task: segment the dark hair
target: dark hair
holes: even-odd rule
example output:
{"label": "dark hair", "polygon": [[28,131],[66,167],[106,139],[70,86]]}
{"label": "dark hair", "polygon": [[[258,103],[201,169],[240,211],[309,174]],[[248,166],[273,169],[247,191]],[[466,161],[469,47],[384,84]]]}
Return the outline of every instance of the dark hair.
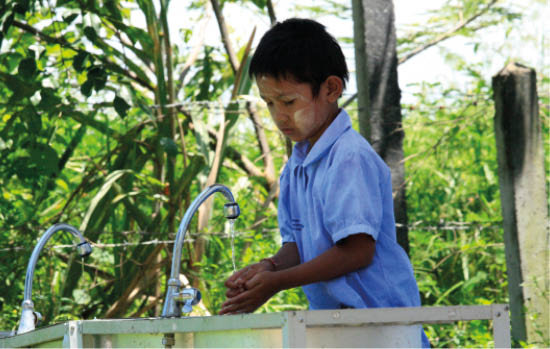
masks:
{"label": "dark hair", "polygon": [[293,78],[298,82],[311,84],[313,97],[317,96],[320,90],[320,86],[331,74],[340,77],[345,85],[349,75],[342,50],[335,38],[325,30],[325,26],[315,21],[308,19],[293,18],[278,23],[266,32],[260,41],[251,60],[249,71],[250,77],[257,77],[261,75],[266,75],[278,78]]}

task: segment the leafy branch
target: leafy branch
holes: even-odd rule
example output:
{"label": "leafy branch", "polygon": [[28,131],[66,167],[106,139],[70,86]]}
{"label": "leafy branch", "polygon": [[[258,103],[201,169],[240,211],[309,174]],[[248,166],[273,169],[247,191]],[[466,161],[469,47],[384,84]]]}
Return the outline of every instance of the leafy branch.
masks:
{"label": "leafy branch", "polygon": [[149,83],[128,70],[122,68],[110,61],[105,57],[98,55],[92,53],[82,49],[73,47],[65,38],[58,38],[50,36],[35,28],[27,24],[14,20],[12,24],[17,27],[31,34],[32,34],[49,43],[58,44],[65,48],[70,49],[76,52],[81,53],[85,53],[96,58],[103,63],[106,67],[127,77],[149,90],[153,91],[154,89]]}
{"label": "leafy branch", "polygon": [[[466,20],[457,25],[446,32],[438,36],[432,40],[416,48],[409,52],[398,60],[398,64],[401,64],[420,53],[433,46],[438,44],[443,41],[453,37],[456,33],[465,28],[471,23],[478,18],[488,12],[493,5],[495,5],[498,0],[492,0],[489,4],[476,13]],[[484,26],[479,26],[471,29],[475,31],[484,28]]]}

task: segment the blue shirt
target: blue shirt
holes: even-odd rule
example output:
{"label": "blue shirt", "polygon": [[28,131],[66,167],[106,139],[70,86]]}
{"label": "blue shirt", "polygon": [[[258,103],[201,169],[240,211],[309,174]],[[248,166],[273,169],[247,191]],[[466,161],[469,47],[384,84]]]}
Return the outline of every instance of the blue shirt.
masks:
{"label": "blue shirt", "polygon": [[409,258],[396,240],[390,170],[365,139],[352,128],[348,114],[342,110],[308,153],[309,142],[305,141],[297,143],[280,179],[279,224],[283,242],[296,242],[302,263],[313,259],[334,246],[336,242],[352,234],[367,233],[376,241],[375,254],[371,264],[366,267],[331,280],[303,286],[312,309],[360,308],[381,307],[404,307],[420,305],[419,293]]}
{"label": "blue shirt", "polygon": [[[278,220],[283,243],[296,242],[302,264],[315,258],[349,235],[364,233],[370,235],[376,242],[374,259],[368,266],[328,281],[302,286],[312,309],[323,309],[420,306],[419,292],[409,258],[396,239],[390,170],[365,139],[353,129],[348,114],[342,110],[308,153],[309,141],[297,142],[280,179],[280,193],[278,211]],[[422,330],[422,345],[429,348],[429,341]]]}

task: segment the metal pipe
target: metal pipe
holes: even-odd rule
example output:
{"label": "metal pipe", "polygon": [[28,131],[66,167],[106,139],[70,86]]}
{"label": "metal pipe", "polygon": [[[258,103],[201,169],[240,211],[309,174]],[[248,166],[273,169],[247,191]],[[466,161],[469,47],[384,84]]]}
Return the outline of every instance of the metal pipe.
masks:
{"label": "metal pipe", "polygon": [[208,187],[197,196],[186,211],[178,229],[174,244],[173,251],[172,264],[170,278],[167,283],[167,291],[162,313],[162,317],[169,317],[180,316],[180,311],[177,306],[176,301],[179,291],[181,285],[179,279],[182,251],[186,232],[191,221],[195,213],[203,202],[214,193],[219,192],[223,194],[228,202],[224,206],[224,216],[229,219],[234,219],[238,217],[240,213],[239,206],[235,201],[232,193],[226,186],[219,184],[215,184]]}
{"label": "metal pipe", "polygon": [[22,305],[22,313],[19,328],[17,332],[19,334],[31,331],[35,329],[35,320],[38,318],[34,311],[34,305],[32,301],[32,293],[33,277],[39,254],[53,234],[61,230],[68,231],[81,241],[77,246],[81,257],[85,257],[91,253],[92,249],[89,243],[85,240],[83,236],[77,229],[70,225],[63,223],[58,223],[49,228],[42,236],[32,252],[28,265],[25,279],[24,298]]}

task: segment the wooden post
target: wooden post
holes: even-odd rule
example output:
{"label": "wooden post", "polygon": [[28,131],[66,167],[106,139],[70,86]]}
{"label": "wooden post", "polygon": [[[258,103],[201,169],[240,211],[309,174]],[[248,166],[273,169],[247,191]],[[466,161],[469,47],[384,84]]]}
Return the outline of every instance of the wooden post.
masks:
{"label": "wooden post", "polygon": [[400,102],[401,94],[398,83],[397,68],[396,37],[394,21],[394,9],[392,0],[353,0],[352,5],[354,25],[354,35],[356,70],[358,97],[358,115],[360,132],[370,143],[391,169],[395,220],[397,224],[397,241],[408,253],[409,249],[405,188],[404,157],[402,142],[404,137]]}
{"label": "wooden post", "polygon": [[550,329],[549,314],[549,263],[550,237],[547,195],[545,180],[544,157],[536,87],[536,76],[534,70],[516,63],[510,63],[493,78],[493,85],[495,105],[495,128],[505,245],[512,328],[512,337],[516,340],[522,340],[532,344],[548,342]]}

